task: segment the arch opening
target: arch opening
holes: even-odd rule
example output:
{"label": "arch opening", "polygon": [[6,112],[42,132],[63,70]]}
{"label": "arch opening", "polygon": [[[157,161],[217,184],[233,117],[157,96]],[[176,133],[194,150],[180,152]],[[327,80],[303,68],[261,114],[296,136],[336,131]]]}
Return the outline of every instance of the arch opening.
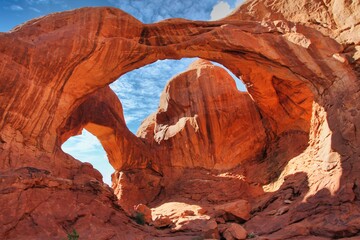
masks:
{"label": "arch opening", "polygon": [[241,76],[237,77],[233,72],[228,69],[228,68],[221,64],[213,61],[210,62],[217,66],[221,67],[227,71],[229,75],[233,78],[236,84],[237,89],[241,92],[247,92],[247,90],[245,85],[242,79],[241,80]]}
{"label": "arch opening", "polygon": [[63,151],[69,154],[82,162],[87,162],[91,164],[96,169],[100,172],[103,177],[103,182],[111,186],[111,175],[114,171],[114,169],[109,162],[107,155],[102,145],[96,136],[91,133],[85,129],[83,129],[80,135],[74,136],[71,137],[64,142],[61,147]]}
{"label": "arch opening", "polygon": [[[156,112],[160,105],[159,100],[167,85],[173,79],[189,70],[194,62],[198,61],[200,58],[184,58],[180,60],[160,60],[154,63],[132,71],[124,75],[108,87],[99,90],[88,96],[86,101],[79,105],[64,124],[62,130],[60,130],[61,142],[64,142],[67,138],[80,132],[82,128],[86,129],[81,136],[73,137],[63,144],[63,150],[78,159],[82,161],[90,162],[103,176],[105,183],[112,184],[110,176],[114,170],[119,171],[133,167],[143,167],[148,165],[148,160],[153,157],[151,151],[147,152],[145,144],[138,138],[129,132],[129,130],[134,133],[138,130],[141,123],[151,114]],[[219,63],[209,63],[224,70],[223,76],[227,76],[227,83],[234,82],[238,90],[244,93],[246,89],[242,82],[228,69]],[[140,162],[135,162],[131,159],[141,159]],[[131,147],[128,146],[128,142],[134,142]],[[101,158],[102,162],[96,161]]]}
{"label": "arch opening", "polygon": [[[129,72],[123,75],[116,81],[110,84],[110,88],[116,93],[122,104],[125,119],[127,126],[131,132],[136,133],[141,124],[149,115],[157,110],[161,93],[162,93],[166,84],[177,75],[183,73],[190,65],[192,63],[200,58],[183,58],[179,60],[170,59],[160,60]],[[223,65],[212,60],[211,63],[226,70],[230,76],[234,79],[237,89],[242,92],[248,92],[242,80],[237,77],[227,68]]]}

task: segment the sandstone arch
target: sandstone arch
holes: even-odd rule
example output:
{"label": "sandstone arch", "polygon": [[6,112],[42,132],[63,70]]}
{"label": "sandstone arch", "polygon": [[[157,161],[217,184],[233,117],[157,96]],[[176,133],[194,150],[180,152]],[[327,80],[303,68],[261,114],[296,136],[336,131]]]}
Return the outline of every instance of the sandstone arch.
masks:
{"label": "sandstone arch", "polygon": [[[103,146],[108,156],[110,164],[112,165],[115,170],[126,169],[130,168],[132,166],[138,166],[136,167],[146,166],[146,163],[150,157],[151,150],[141,141],[134,136],[128,129],[125,122],[123,114],[122,106],[118,98],[112,90],[108,87],[104,87],[87,97],[85,101],[77,107],[67,120],[65,124],[59,132],[60,140],[60,145],[64,143],[68,138],[79,133],[84,128],[97,137]],[[133,159],[139,160],[134,163]],[[131,147],[129,147],[129,142],[131,142]]]}
{"label": "sandstone arch", "polygon": [[[47,85],[42,88],[35,88],[23,96],[28,98],[35,97],[33,91],[45,91],[42,97],[47,98],[47,106],[41,106],[50,113],[54,113],[53,119],[43,118],[42,130],[34,128],[33,124],[24,124],[23,131],[25,135],[36,136],[43,132],[46,144],[39,139],[39,144],[44,148],[50,150],[54,148],[55,143],[54,134],[60,124],[77,104],[77,100],[113,81],[122,74],[132,69],[160,59],[198,56],[207,59],[218,61],[238,75],[243,74],[243,78],[251,85],[257,82],[250,71],[272,78],[272,74],[278,78],[301,83],[315,71],[319,71],[320,78],[325,78],[327,73],[322,72],[317,68],[304,71],[300,66],[292,66],[291,70],[280,66],[287,64],[285,59],[297,59],[296,51],[304,51],[304,47],[288,42],[284,36],[267,35],[265,34],[275,30],[275,26],[263,27],[255,22],[242,22],[228,21],[207,23],[201,22],[194,23],[183,20],[179,22],[166,21],[155,25],[144,26],[134,18],[118,10],[102,8],[98,9],[84,9],[76,10],[76,14],[68,13],[55,14],[53,19],[60,19],[64,21],[61,27],[56,25],[56,21],[49,17],[28,23],[21,27],[21,31],[17,30],[3,36],[4,45],[10,37],[19,39],[19,44],[27,53],[28,59],[27,65],[30,70],[23,72],[30,76],[31,82],[39,81]],[[271,49],[271,43],[283,41],[285,46],[289,46],[288,56],[281,60],[281,53],[265,51],[267,47]],[[39,80],[35,73],[39,72],[40,66],[44,66],[48,61],[56,65],[49,68],[58,68],[56,72],[45,71]],[[43,64],[30,61],[31,55],[44,55],[48,57]],[[250,45],[255,36],[260,36],[264,32],[264,45]],[[50,47],[53,43],[60,53],[46,54],[41,52],[46,47]],[[339,47],[333,40],[325,38],[333,53],[340,51]],[[239,42],[228,42],[226,47],[222,42],[226,40],[229,31]],[[59,42],[56,36],[60,33],[70,37]],[[168,32],[170,39],[165,36],[154,36],[158,32]],[[45,32],[37,37],[38,33],[33,31],[33,27]],[[80,18],[89,19],[83,27]],[[331,64],[337,64],[341,67],[345,67],[331,58]],[[257,93],[249,91],[255,100]],[[264,63],[260,66],[256,66],[253,62]],[[77,51],[69,52],[70,48],[77,48]],[[132,27],[131,31],[127,31],[124,27]],[[309,119],[311,113],[307,113],[305,118]],[[24,116],[25,119],[32,119],[32,116]],[[280,107],[275,102],[273,108]],[[177,30],[167,30],[171,27]],[[56,31],[46,31],[54,28]],[[11,97],[6,101],[11,103]],[[14,123],[15,129],[19,123]],[[10,118],[8,122],[15,121]],[[219,39],[214,38],[223,36]],[[32,68],[35,63],[36,67]]]}
{"label": "sandstone arch", "polygon": [[[11,32],[0,34],[1,75],[0,88],[0,148],[1,170],[7,181],[2,189],[7,196],[25,191],[27,185],[14,187],[19,176],[29,180],[31,186],[43,186],[70,193],[65,189],[79,189],[84,185],[94,195],[99,194],[107,205],[97,207],[110,215],[108,207],[115,202],[107,189],[91,181],[99,176],[89,167],[75,161],[61,152],[60,142],[83,126],[87,127],[100,137],[104,131],[87,123],[96,123],[116,129],[122,134],[127,134],[120,115],[116,115],[109,121],[97,122],[96,116],[72,120],[87,103],[95,103],[103,97],[102,90],[109,99],[105,101],[110,113],[112,108],[120,111],[121,106],[109,102],[112,96],[106,93],[106,85],[118,78],[121,74],[159,59],[189,57],[199,57],[221,63],[243,79],[260,113],[267,131],[269,157],[263,170],[277,157],[271,155],[273,148],[286,149],[286,136],[291,133],[308,134],[309,146],[303,153],[287,161],[275,178],[269,178],[272,182],[268,189],[275,191],[282,185],[301,186],[305,180],[291,182],[285,176],[300,172],[305,173],[308,187],[303,197],[311,200],[309,205],[301,205],[289,211],[289,216],[295,216],[297,210],[305,212],[305,218],[316,212],[317,203],[326,196],[328,206],[322,211],[331,210],[347,225],[338,224],[335,230],[329,230],[328,221],[318,226],[317,234],[334,237],[355,235],[359,230],[359,223],[353,220],[338,206],[343,204],[358,214],[359,186],[358,172],[360,168],[358,150],[360,140],[356,129],[360,129],[359,104],[358,58],[354,55],[358,46],[354,40],[349,40],[349,46],[342,45],[343,39],[350,30],[346,28],[341,34],[327,34],[333,30],[325,25],[318,29],[330,37],[312,29],[313,25],[286,14],[286,7],[275,15],[281,18],[259,22],[271,9],[272,0],[263,5],[256,1],[252,1],[227,18],[212,22],[189,21],[178,19],[145,25],[119,10],[111,8],[86,8],[68,12],[55,14],[29,22]],[[28,210],[24,210],[8,220],[3,235],[9,237],[13,228],[11,221],[26,219],[28,215],[21,215]],[[249,228],[256,229],[256,224],[261,214],[255,211],[253,219],[247,223]],[[310,235],[312,222],[306,218],[306,232],[301,234]],[[134,140],[138,148],[146,148],[143,142]],[[131,168],[133,163],[125,159],[122,164]],[[58,223],[47,223],[53,229],[58,229]],[[276,230],[273,224],[264,235]],[[254,17],[250,7],[261,13]],[[254,175],[249,177],[254,181],[260,180]],[[337,1],[330,1],[329,5],[335,6]],[[352,12],[357,12],[358,6],[354,6]],[[121,214],[115,214],[119,219],[123,219]],[[315,219],[321,219],[321,215],[316,215]],[[281,187],[277,194],[282,195]],[[319,189],[327,191],[324,195]],[[329,11],[322,7],[320,11]],[[143,160],[148,156],[139,156]],[[341,29],[335,24],[334,29]],[[112,226],[106,225],[113,232]]]}

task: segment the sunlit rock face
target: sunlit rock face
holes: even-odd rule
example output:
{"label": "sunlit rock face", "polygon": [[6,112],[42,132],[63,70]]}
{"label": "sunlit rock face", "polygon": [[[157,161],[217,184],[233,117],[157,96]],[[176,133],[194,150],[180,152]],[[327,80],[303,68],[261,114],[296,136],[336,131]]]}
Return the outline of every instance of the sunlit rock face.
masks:
{"label": "sunlit rock face", "polygon": [[[360,165],[359,156],[360,140],[358,132],[360,128],[359,43],[359,3],[355,1],[298,1],[250,0],[230,16],[219,21],[205,22],[174,19],[146,25],[116,8],[86,8],[51,15],[31,21],[7,33],[0,33],[0,190],[1,218],[0,239],[49,239],[66,237],[66,232],[75,228],[84,239],[143,239],[149,236],[163,237],[176,236],[184,239],[198,236],[216,238],[236,227],[226,222],[233,221],[242,223],[248,233],[273,239],[307,238],[311,235],[326,238],[354,237],[360,230],[359,187]],[[235,92],[234,83],[217,68],[205,62],[199,63],[182,75],[189,75],[181,81],[181,74],[168,84],[163,94],[158,112],[146,120],[136,137],[127,130],[123,118],[121,104],[107,86],[122,74],[160,59],[195,57],[220,62],[245,82],[249,94]],[[113,186],[120,200],[116,199],[112,189],[103,184],[100,174],[88,164],[81,163],[61,151],[60,144],[82,128],[86,128],[100,139],[116,171],[113,176]],[[119,205],[126,202],[127,211],[140,200],[141,195],[155,213],[164,212],[155,224],[174,223],[164,231],[139,226],[126,215]],[[241,202],[247,217],[241,218],[224,206],[237,206]],[[176,201],[196,207],[184,207],[179,215],[176,204],[168,211],[161,207]],[[212,90],[223,92],[219,100]],[[212,77],[213,84],[201,82]],[[240,143],[253,145],[244,149]],[[198,86],[190,87],[194,79]],[[179,89],[185,90],[183,94],[177,95]]]}
{"label": "sunlit rock face", "polygon": [[250,20],[254,21],[269,20],[275,21],[281,25],[283,21],[288,22],[288,21],[308,26],[317,30],[328,36],[330,36],[341,43],[357,43],[360,41],[360,37],[358,33],[360,30],[360,26],[358,25],[360,18],[360,13],[357,11],[360,4],[358,1],[334,0],[323,1],[321,0],[303,0],[295,2],[290,1],[261,0],[263,1],[249,1],[243,4],[243,6],[237,10],[233,16],[235,19]]}
{"label": "sunlit rock face", "polygon": [[[116,180],[114,184],[115,194],[119,197],[121,206],[127,211],[131,212],[134,204],[147,203],[170,197],[179,197],[183,191],[172,190],[182,184],[186,185],[185,181],[176,175],[183,176],[182,172],[191,169],[205,169],[209,171],[223,171],[233,169],[241,163],[262,159],[268,144],[266,135],[259,111],[248,93],[239,91],[236,87],[234,79],[224,69],[214,65],[205,60],[197,60],[186,71],[176,76],[167,83],[161,95],[159,107],[156,113],[152,114],[142,123],[137,134],[145,143],[147,147],[142,150],[151,149],[148,166],[144,169],[139,165],[138,169],[125,169],[114,175]],[[187,191],[194,192],[188,196],[191,200],[195,194],[200,198],[205,198],[209,193],[205,190],[196,190],[189,186]],[[239,180],[240,188],[245,188],[246,182]],[[126,153],[123,153],[124,159],[128,158]],[[211,201],[218,201],[215,196]],[[177,182],[175,187],[173,181]],[[209,187],[213,189],[217,186]]]}
{"label": "sunlit rock face", "polygon": [[236,87],[235,82],[227,72],[223,69],[203,60],[198,60],[185,72],[180,74],[169,81],[161,95],[158,111],[143,122],[137,135],[148,140],[152,146],[161,152],[157,156],[161,161],[161,166],[167,165],[177,167],[200,168],[221,170],[235,168],[240,162],[260,158],[265,150],[266,140],[265,130],[258,111],[251,97],[245,92],[239,92]]}

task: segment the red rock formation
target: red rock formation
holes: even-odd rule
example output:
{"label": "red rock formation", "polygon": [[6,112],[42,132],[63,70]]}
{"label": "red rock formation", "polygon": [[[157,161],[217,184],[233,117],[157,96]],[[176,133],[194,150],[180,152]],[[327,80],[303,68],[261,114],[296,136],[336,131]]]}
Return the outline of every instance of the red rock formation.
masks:
{"label": "red rock formation", "polygon": [[[360,165],[358,150],[360,146],[359,131],[360,127],[359,44],[358,40],[359,4],[355,1],[304,1],[296,2],[268,0],[250,0],[228,18],[212,22],[191,21],[175,19],[147,25],[114,8],[87,8],[51,15],[30,21],[8,33],[0,33],[0,192],[1,218],[0,237],[6,239],[62,238],[74,227],[83,238],[100,238],[140,239],[146,236],[173,236],[178,233],[162,232],[148,233],[148,228],[135,227],[119,207],[111,191],[102,184],[100,174],[89,165],[80,163],[60,150],[61,142],[84,127],[96,134],[107,149],[113,165],[118,171],[125,170],[130,180],[132,171],[143,174],[139,185],[145,186],[148,174],[158,177],[149,177],[160,194],[158,199],[148,195],[146,201],[159,202],[178,198],[206,204],[203,209],[210,211],[208,217],[189,217],[176,223],[179,229],[192,231],[189,235],[218,236],[217,224],[210,203],[218,205],[231,200],[247,199],[252,209],[250,218],[244,225],[247,232],[273,239],[288,239],[313,235],[326,238],[353,237],[360,231],[359,187]],[[159,156],[147,149],[148,144],[134,137],[124,127],[120,102],[112,102],[113,95],[106,96],[106,86],[124,73],[159,59],[189,57],[195,56],[219,62],[243,79],[261,117],[266,137],[262,158],[252,160],[240,159],[238,168],[225,172],[212,172],[202,169],[193,169],[193,162],[184,161],[180,168],[173,168],[175,158],[171,157],[169,167],[162,169],[163,157],[153,160],[148,156]],[[175,139],[192,136],[191,142],[197,142],[195,132],[188,134],[161,134],[160,125],[174,124],[184,116],[175,129],[183,123],[188,130],[196,124],[191,113],[202,108],[180,111],[168,107],[162,117],[156,116],[154,129],[158,136],[164,137],[160,145],[170,142],[175,147]],[[210,163],[206,155],[200,166],[207,168],[226,169],[238,164],[234,159],[223,159],[216,141],[221,139],[220,135],[212,145],[218,165]],[[81,116],[81,111],[90,109],[93,103],[95,109],[87,116]],[[215,125],[207,120],[198,127]],[[109,118],[96,118],[99,111]],[[120,178],[114,174],[114,186]],[[151,135],[152,128],[148,127],[146,133]],[[160,177],[170,176],[161,182]],[[201,234],[201,228],[209,231]],[[183,155],[194,157],[190,152]]]}
{"label": "red rock formation", "polygon": [[226,226],[224,231],[223,232],[223,236],[226,240],[237,239],[247,239],[247,233],[245,229],[240,225],[235,223],[231,223]]}
{"label": "red rock formation", "polygon": [[[199,168],[218,171],[232,169],[236,167],[243,162],[262,158],[266,147],[266,135],[259,113],[251,97],[245,92],[239,92],[232,77],[223,69],[203,60],[198,60],[190,66],[188,70],[176,76],[168,82],[161,95],[158,111],[143,122],[139,129],[138,135],[147,142],[145,149],[152,149],[151,161],[145,170],[139,165],[138,169],[123,170],[115,174],[116,179],[113,186],[122,206],[130,214],[135,204],[143,203],[147,204],[155,200],[159,202],[161,198],[182,197],[188,200],[199,200],[204,199],[205,203],[232,200],[234,196],[246,198],[252,195],[257,190],[251,190],[245,181],[236,177],[235,181],[221,182],[215,181],[207,186],[208,191],[201,188],[201,183],[197,184],[187,182],[187,178],[183,179],[185,169],[191,169],[188,173],[189,179],[198,178],[191,170]],[[231,187],[242,189],[239,194],[227,193],[221,190],[223,197],[210,193],[215,189],[227,188]],[[208,176],[200,174],[202,180],[214,181]],[[126,152],[123,158],[128,159]],[[129,191],[133,194],[125,194]],[[192,192],[188,196],[186,192]],[[153,166],[157,166],[156,171]],[[182,186],[187,186],[180,190]]]}
{"label": "red rock formation", "polygon": [[286,1],[266,0],[258,1],[249,1],[247,2],[233,13],[234,19],[250,20],[255,21],[261,20],[272,21],[276,21],[280,26],[289,21],[302,24],[316,29],[342,43],[357,43],[360,41],[360,37],[358,33],[360,29],[359,23],[360,19],[359,9],[360,5],[359,1],[330,0],[326,1],[318,0]]}
{"label": "red rock formation", "polygon": [[155,150],[159,152],[157,158],[161,161],[159,165],[163,166],[195,168],[200,167],[211,170],[212,169],[221,170],[234,168],[241,162],[258,158],[262,156],[266,142],[265,131],[257,109],[251,97],[246,93],[239,92],[232,77],[223,69],[203,60],[198,60],[189,69],[168,82],[161,94],[159,108],[155,116],[151,115],[142,125],[137,135],[146,138]]}
{"label": "red rock formation", "polygon": [[[70,137],[81,133],[82,129],[86,129],[98,138],[107,154],[110,163],[114,168],[116,170],[132,168],[130,166],[141,167],[141,166],[145,167],[151,155],[151,150],[146,148],[147,146],[130,132],[127,127],[124,119],[122,106],[116,94],[108,87],[105,87],[87,96],[86,100],[77,107],[66,121],[64,126],[59,130],[60,140],[60,145],[62,144]],[[131,148],[127,146],[131,143]],[[137,158],[136,162],[132,161]]]}

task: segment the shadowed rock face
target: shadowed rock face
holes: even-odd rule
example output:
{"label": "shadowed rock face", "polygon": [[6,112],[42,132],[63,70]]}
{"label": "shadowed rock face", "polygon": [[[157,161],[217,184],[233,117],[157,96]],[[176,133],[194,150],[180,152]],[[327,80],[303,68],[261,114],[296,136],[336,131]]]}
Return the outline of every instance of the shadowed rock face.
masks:
{"label": "shadowed rock face", "polygon": [[[199,236],[212,237],[219,236],[217,224],[233,220],[226,214],[214,211],[227,202],[245,199],[251,208],[250,217],[242,220],[246,230],[271,239],[283,239],[314,235],[327,238],[355,236],[360,231],[359,186],[360,166],[358,150],[360,146],[359,131],[360,127],[359,44],[358,33],[360,8],[356,1],[305,1],[296,2],[267,0],[247,2],[230,16],[219,21],[207,22],[172,19],[148,25],[143,24],[122,11],[112,8],[86,8],[51,15],[30,21],[8,33],[0,33],[0,188],[2,212],[0,216],[0,237],[6,239],[21,239],[62,238],[75,227],[84,239],[141,239],[147,236],[179,236],[184,231],[192,231],[187,237]],[[148,119],[141,128],[138,137],[133,136],[125,126],[120,102],[107,86],[122,74],[160,59],[196,56],[221,63],[242,79],[247,87],[249,95],[236,92],[234,85],[222,71],[206,63],[198,64],[169,82],[163,94],[158,112]],[[119,207],[120,203],[127,211],[140,200],[142,193],[144,202],[154,208],[165,202],[178,201],[190,204],[196,203],[209,212],[209,217],[192,218],[182,214],[171,232],[136,226]],[[110,162],[116,171],[113,177],[113,187],[120,200],[116,199],[111,189],[102,183],[100,174],[88,164],[79,162],[61,151],[60,146],[67,138],[78,133],[84,127],[98,137],[108,154]],[[217,90],[224,95],[216,100]],[[194,145],[191,149],[186,148],[186,143]],[[251,149],[242,147],[251,142]],[[241,131],[250,135],[233,134]],[[182,88],[185,94],[177,94]]]}

